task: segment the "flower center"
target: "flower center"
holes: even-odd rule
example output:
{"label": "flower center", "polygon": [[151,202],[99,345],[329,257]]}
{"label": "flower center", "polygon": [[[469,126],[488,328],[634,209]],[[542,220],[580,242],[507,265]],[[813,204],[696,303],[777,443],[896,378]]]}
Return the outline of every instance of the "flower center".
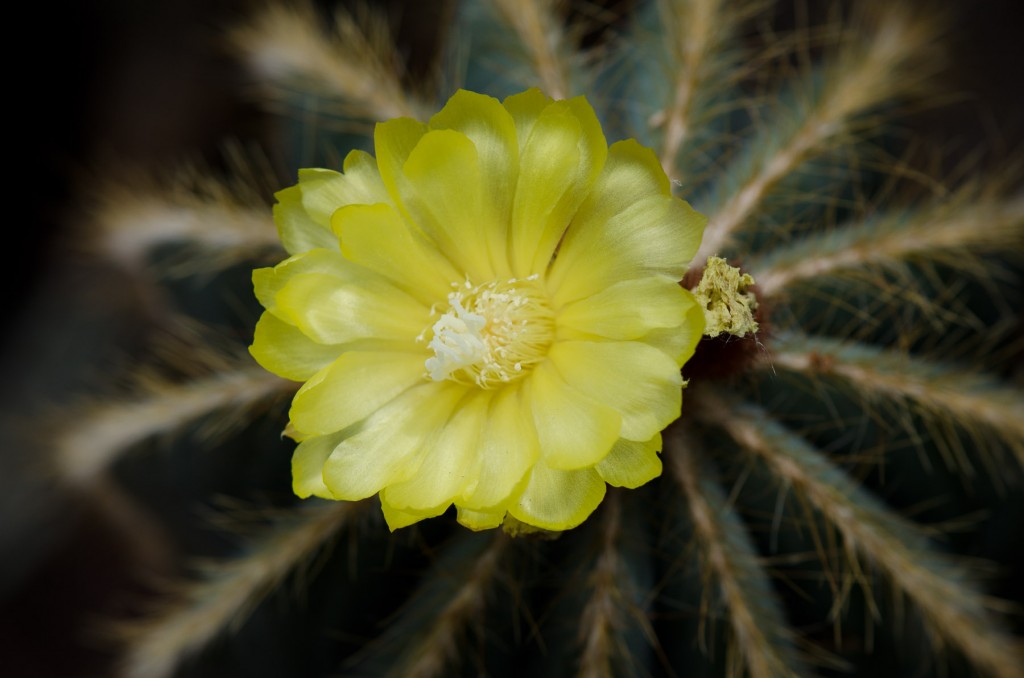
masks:
{"label": "flower center", "polygon": [[[437,381],[448,379],[464,383],[473,383],[484,389],[494,388],[517,379],[545,357],[554,335],[554,316],[537,281],[539,276],[535,274],[525,279],[513,278],[503,282],[497,281],[475,286],[468,279],[463,283],[453,283],[455,290],[448,295],[448,309],[430,329],[433,335],[428,344],[434,355],[425,361],[428,378]],[[425,339],[426,330],[417,340]]]}

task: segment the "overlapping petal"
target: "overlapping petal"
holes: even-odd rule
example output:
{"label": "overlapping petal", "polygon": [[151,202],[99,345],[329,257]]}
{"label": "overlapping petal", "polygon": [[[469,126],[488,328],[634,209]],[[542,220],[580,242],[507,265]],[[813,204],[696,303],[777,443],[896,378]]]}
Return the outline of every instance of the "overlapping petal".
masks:
{"label": "overlapping petal", "polygon": [[659,476],[662,470],[662,465],[659,455],[662,448],[662,439],[660,434],[656,434],[652,439],[644,442],[621,439],[613,446],[612,451],[596,465],[596,469],[604,481],[611,485],[621,487],[636,488]]}
{"label": "overlapping petal", "polygon": [[593,468],[566,471],[551,468],[539,461],[531,470],[527,485],[515,505],[510,508],[509,513],[522,522],[548,530],[557,531],[570,529],[582,523],[600,503],[606,493],[606,484],[597,471]]}
{"label": "overlapping petal", "polygon": [[552,346],[549,359],[568,384],[617,414],[622,427],[615,431],[616,435],[632,440],[647,440],[677,418],[680,414],[682,381],[678,365],[664,353],[642,342],[606,342],[564,341]]}
{"label": "overlapping petal", "polygon": [[528,471],[540,456],[540,445],[531,412],[527,406],[522,386],[502,389],[494,395],[484,421],[475,462],[472,469],[470,482],[456,502],[460,508],[504,514],[504,505],[514,496]]}
{"label": "overlapping petal", "polygon": [[490,252],[494,245],[487,239],[493,234],[480,224],[486,217],[479,156],[475,146],[465,135],[453,130],[432,130],[424,134],[407,158],[402,168],[403,179],[400,200],[410,219],[426,233],[470,279],[483,281],[494,278],[494,272],[490,259]]}
{"label": "overlapping petal", "polygon": [[348,260],[381,274],[410,295],[429,305],[445,297],[450,290],[450,282],[459,278],[459,273],[437,248],[418,231],[412,230],[393,207],[381,203],[370,205],[351,205],[339,208],[333,215],[331,225],[341,244],[341,252]]}
{"label": "overlapping petal", "polygon": [[422,381],[422,360],[415,353],[348,351],[308,380],[294,397],[289,415],[296,429],[306,435],[322,435],[335,432],[362,420],[406,390]]}
{"label": "overlapping petal", "polygon": [[510,256],[514,275],[523,276],[545,270],[570,220],[590,191],[605,162],[607,146],[595,114],[583,99],[550,103],[529,126],[529,133],[522,150],[519,176],[513,207],[511,226]]}
{"label": "overlapping petal", "polygon": [[427,445],[453,414],[455,406],[463,394],[462,389],[452,384],[427,383],[421,384],[375,410],[366,419],[357,433],[345,439],[334,448],[323,467],[324,484],[336,499],[355,500],[375,495],[386,487],[412,478],[418,470]]}
{"label": "overlapping petal", "polygon": [[369,337],[385,340],[394,339],[404,340],[417,334],[429,320],[430,310],[423,304],[391,284],[383,277],[346,260],[340,252],[318,249],[295,256],[272,269],[257,269],[253,275],[256,296],[268,311],[281,320],[300,329],[304,335],[320,344],[338,344]]}
{"label": "overlapping petal", "polygon": [[326,345],[317,343],[310,339],[296,327],[285,322],[270,313],[264,313],[257,324],[250,352],[262,367],[280,376],[296,381],[305,381],[335,360],[345,350],[339,345]]}
{"label": "overlapping petal", "polygon": [[606,455],[620,435],[622,416],[618,410],[593,399],[590,395],[578,389],[557,370],[552,359],[536,368],[529,378],[529,406],[533,416],[544,463],[554,468],[571,470],[591,466]]}
{"label": "overlapping petal", "polygon": [[591,296],[569,304],[560,310],[558,318],[559,328],[567,338],[597,336],[623,340],[636,339],[655,329],[677,327],[688,309],[694,303],[688,291],[682,289],[676,280],[666,276],[653,276],[644,278],[624,280],[602,290]]}
{"label": "overlapping petal", "polygon": [[382,496],[393,508],[408,511],[430,511],[436,507],[446,506],[476,479],[471,475],[491,397],[491,392],[472,391],[464,397],[449,420],[427,444],[419,472],[410,480],[389,485]]}
{"label": "overlapping petal", "polygon": [[574,216],[549,275],[549,288],[556,304],[565,304],[594,294],[620,281],[659,274],[680,280],[699,246],[706,219],[683,200],[671,196],[669,184],[653,152],[630,139],[612,145],[602,173],[588,197]]}
{"label": "overlapping petal", "polygon": [[300,183],[275,194],[278,201],[274,208],[275,222],[285,250],[294,255],[318,248],[337,249],[337,242],[331,231],[330,220],[334,210],[342,206],[352,204],[368,204],[390,201],[373,158],[363,151],[354,150],[346,158],[344,164],[344,174],[324,169],[304,169],[299,172]]}
{"label": "overlapping petal", "polygon": [[[507,276],[509,263],[507,250],[508,226],[519,173],[519,148],[514,119],[507,109],[494,98],[460,89],[429,122],[429,128],[435,130],[453,130],[466,136],[476,149],[482,198],[481,211],[477,216],[475,227],[488,250],[490,263],[496,275]],[[454,187],[457,194],[461,192],[460,187]]]}

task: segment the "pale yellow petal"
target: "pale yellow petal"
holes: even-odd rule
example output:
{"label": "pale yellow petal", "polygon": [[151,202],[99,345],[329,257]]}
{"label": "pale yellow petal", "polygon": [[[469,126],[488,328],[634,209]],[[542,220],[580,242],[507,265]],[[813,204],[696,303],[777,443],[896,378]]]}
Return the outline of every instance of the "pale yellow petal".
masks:
{"label": "pale yellow petal", "polygon": [[706,219],[682,200],[671,197],[669,182],[653,152],[632,140],[625,140],[612,145],[602,172],[585,202],[581,205],[568,229],[549,278],[556,303],[563,304],[588,296],[620,280],[660,273],[677,280],[681,278],[699,245]]}
{"label": "pale yellow petal", "polygon": [[292,257],[273,268],[256,269],[253,273],[254,292],[267,311],[286,323],[298,327],[312,339],[320,344],[340,344],[367,337],[406,343],[412,350],[415,337],[431,322],[429,308],[391,285],[382,277],[345,259],[339,251],[316,249]]}
{"label": "pale yellow petal", "polygon": [[511,115],[515,125],[520,151],[524,148],[528,139],[533,126],[541,114],[554,100],[544,94],[537,88],[532,88],[523,92],[508,96],[503,101],[503,106]]}
{"label": "pale yellow petal", "polygon": [[376,160],[382,180],[391,199],[397,205],[402,191],[406,190],[405,179],[402,169],[414,147],[428,130],[427,124],[408,118],[398,118],[376,124],[374,134],[374,141]]}
{"label": "pale yellow petal", "polygon": [[336,498],[346,500],[362,499],[378,493],[386,486],[412,478],[419,469],[426,443],[451,416],[457,403],[465,393],[465,388],[453,383],[425,382],[375,410],[361,425],[359,432],[343,441],[330,456],[324,467],[324,482]]}
{"label": "pale yellow petal", "polygon": [[415,339],[431,322],[429,309],[422,303],[409,296],[380,277],[364,269],[347,279],[333,274],[313,273],[293,276],[277,293],[274,314],[299,328],[302,332],[315,341],[326,344],[338,344],[369,337],[407,342],[410,350],[415,348]]}
{"label": "pale yellow petal", "polygon": [[567,234],[548,278],[548,288],[555,305],[563,305],[591,295],[621,280],[646,277],[658,274],[680,280],[699,243],[705,219],[685,202],[675,197],[653,196],[634,203],[604,223],[575,221]]}
{"label": "pale yellow petal", "polygon": [[611,452],[595,466],[602,479],[610,485],[632,489],[642,486],[662,473],[662,463],[658,454],[662,448],[662,436],[658,434],[648,441],[642,442],[620,439],[613,447]]}
{"label": "pale yellow petal", "polygon": [[315,496],[328,499],[334,499],[333,495],[323,482],[323,469],[327,459],[337,446],[345,438],[347,431],[335,434],[320,436],[314,436],[301,441],[294,451],[291,465],[293,481],[293,491],[300,498]]}
{"label": "pale yellow petal", "polygon": [[538,365],[528,379],[528,403],[534,419],[543,461],[549,467],[568,470],[592,466],[605,456],[619,437],[623,418],[617,410],[599,402],[568,383],[555,368],[552,360]]}
{"label": "pale yellow petal", "polygon": [[553,469],[539,461],[533,468],[527,485],[517,503],[510,507],[509,512],[513,517],[527,524],[549,530],[560,531],[570,529],[580,524],[597,508],[606,493],[606,484],[594,468],[568,471]]}
{"label": "pale yellow petal", "polygon": [[559,329],[570,329],[585,335],[595,335],[616,339],[635,339],[656,328],[677,327],[686,320],[686,312],[692,304],[692,295],[681,288],[677,281],[662,275],[621,281],[589,297],[569,304],[558,312],[557,322]]}
{"label": "pale yellow petal", "polygon": [[423,511],[438,506],[450,504],[453,498],[459,495],[475,477],[471,475],[478,455],[481,435],[493,392],[474,390],[468,394],[464,400],[458,404],[452,417],[428,444],[418,472],[409,480],[388,486],[382,495],[393,508],[408,511]]}
{"label": "pale yellow petal", "polygon": [[343,171],[353,198],[352,204],[372,204],[382,202],[390,202],[390,196],[383,182],[376,159],[366,151],[356,149],[349,152],[343,162]]}
{"label": "pale yellow petal", "polygon": [[321,435],[336,432],[363,419],[411,387],[423,381],[423,357],[415,354],[385,352],[349,351],[312,377],[295,395],[289,415],[292,425],[305,435]]}
{"label": "pale yellow petal", "polygon": [[422,512],[413,512],[396,509],[387,502],[382,493],[380,500],[383,515],[390,531],[394,531],[403,527],[406,527],[422,520],[440,515],[447,510],[448,505],[444,505],[433,510]]}
{"label": "pale yellow petal", "polygon": [[560,240],[571,219],[592,188],[603,167],[608,149],[596,115],[583,98],[556,102],[544,109],[532,125],[520,158],[520,172],[513,205],[511,232],[511,255],[513,274],[522,277],[545,271]]}
{"label": "pale yellow petal", "polygon": [[485,206],[479,157],[473,142],[462,133],[451,130],[431,130],[422,137],[402,167],[404,182],[400,202],[409,218],[449,257],[459,270],[463,271],[477,284],[494,279],[495,270],[490,253],[504,247],[504,237],[495,241],[500,230],[492,221],[495,217],[492,211]]}
{"label": "pale yellow petal", "polygon": [[693,356],[697,345],[703,336],[705,325],[705,319],[704,312],[700,304],[688,290],[685,290],[686,307],[684,319],[680,326],[675,328],[661,328],[653,330],[638,339],[660,350],[675,360],[676,364],[681,366]]}
{"label": "pale yellow petal", "polygon": [[299,170],[299,186],[302,190],[302,203],[306,211],[316,223],[330,231],[330,219],[335,210],[347,205],[356,204],[371,204],[391,201],[375,168],[367,170],[364,163],[357,162],[353,165],[363,170],[361,175],[354,172],[352,177],[332,170],[313,168]]}
{"label": "pale yellow petal", "polygon": [[338,243],[330,229],[330,219],[333,212],[340,207],[351,204],[369,204],[390,201],[373,158],[363,151],[356,150],[349,153],[344,162],[344,174],[324,169],[303,169],[299,171],[299,183],[276,194],[277,203],[274,207],[274,216],[283,245],[290,254],[297,254],[318,248],[337,249]]}
{"label": "pale yellow petal", "polygon": [[335,360],[344,350],[342,346],[318,344],[307,337],[297,328],[286,323],[270,313],[263,313],[256,325],[254,339],[249,351],[259,364],[269,371],[287,379],[298,381],[305,381]]}
{"label": "pale yellow petal", "polygon": [[463,277],[439,251],[421,233],[411,230],[396,210],[387,204],[355,205],[342,208],[334,213],[331,224],[341,243],[341,251],[349,260],[385,276],[402,289],[428,306],[445,301],[450,290],[450,282],[461,282]]}
{"label": "pale yellow petal", "polygon": [[496,392],[491,402],[479,443],[477,458],[471,474],[473,480],[455,503],[460,507],[472,510],[488,510],[494,512],[512,498],[523,483],[529,469],[539,457],[540,450],[536,432],[520,383],[503,388]]}
{"label": "pale yellow petal", "polygon": [[479,215],[478,228],[488,230],[484,235],[490,249],[491,260],[497,274],[507,277],[507,233],[519,168],[519,144],[512,116],[498,100],[481,94],[459,90],[449,101],[442,110],[429,120],[430,129],[451,129],[464,134],[474,145],[478,155],[483,197],[482,202],[483,212]]}
{"label": "pale yellow petal", "polygon": [[477,511],[463,508],[457,506],[457,519],[459,523],[468,528],[477,531],[489,529],[493,529],[501,525],[507,512],[503,509],[495,512]]}
{"label": "pale yellow petal", "polygon": [[596,182],[595,189],[581,205],[577,218],[582,222],[604,223],[638,200],[655,196],[671,196],[671,185],[654,151],[640,144],[635,139],[627,139],[615,143],[608,149],[608,156],[601,175]]}
{"label": "pale yellow petal", "polygon": [[680,416],[682,381],[678,365],[666,354],[642,342],[602,342],[566,341],[556,343],[550,350],[549,359],[569,385],[618,414],[622,427],[615,432],[616,439],[620,436],[632,440],[648,440]]}
{"label": "pale yellow petal", "polygon": [[320,248],[337,249],[337,240],[326,225],[318,223],[307,213],[302,201],[302,186],[295,185],[275,193],[276,203],[273,208],[273,217],[283,246],[288,253],[294,255]]}
{"label": "pale yellow petal", "polygon": [[[319,273],[342,276],[351,266],[337,250],[315,249],[291,257],[271,268],[255,269],[252,274],[255,296],[267,311],[277,314],[277,294],[294,276],[311,273]],[[286,322],[288,318],[280,318]]]}

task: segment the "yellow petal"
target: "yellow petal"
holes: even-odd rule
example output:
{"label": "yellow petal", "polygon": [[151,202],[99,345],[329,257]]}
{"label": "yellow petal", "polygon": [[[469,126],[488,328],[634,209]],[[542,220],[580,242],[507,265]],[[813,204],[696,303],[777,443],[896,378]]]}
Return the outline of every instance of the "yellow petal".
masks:
{"label": "yellow petal", "polygon": [[565,469],[577,469],[593,465],[606,455],[620,435],[623,420],[618,411],[597,401],[566,382],[550,360],[537,366],[528,378],[529,405],[536,426],[543,462],[552,468]]}
{"label": "yellow petal", "polygon": [[[666,354],[642,342],[602,342],[566,341],[553,344],[548,358],[569,385],[615,412],[620,417],[621,427],[615,431],[616,438],[620,436],[632,440],[647,440],[663,429],[680,415],[682,381],[677,364]],[[604,449],[606,454],[614,440]]]}
{"label": "yellow petal", "polygon": [[540,450],[535,427],[523,395],[522,383],[506,387],[496,392],[491,402],[480,439],[477,459],[470,474],[472,480],[456,503],[460,507],[472,510],[485,510],[495,512],[513,497],[522,484],[529,469],[539,457]]}
{"label": "yellow petal", "polygon": [[254,339],[249,351],[259,364],[269,371],[287,379],[298,381],[305,381],[338,358],[344,349],[340,346],[318,344],[307,337],[297,328],[282,321],[270,313],[263,313],[256,326]]}
{"label": "yellow petal", "polygon": [[374,141],[376,160],[382,180],[391,199],[397,206],[402,191],[406,190],[405,179],[402,169],[412,150],[428,130],[427,124],[408,118],[398,118],[376,124],[374,135]]}
{"label": "yellow petal", "polygon": [[276,194],[277,203],[274,208],[275,221],[285,249],[291,254],[298,254],[315,248],[337,249],[337,241],[330,230],[330,218],[333,212],[340,207],[351,204],[369,204],[390,201],[373,158],[363,151],[352,151],[346,158],[344,164],[345,175],[327,169],[304,169],[299,171],[299,183]]}
{"label": "yellow petal", "polygon": [[675,360],[676,364],[681,366],[693,356],[697,345],[703,336],[705,325],[705,317],[703,309],[692,293],[684,289],[686,304],[683,321],[679,327],[673,328],[661,328],[650,331],[639,340],[660,350]]}
{"label": "yellow petal", "polygon": [[463,276],[457,272],[448,260],[421,233],[411,230],[395,209],[385,204],[353,205],[342,208],[334,213],[331,224],[341,243],[341,251],[349,260],[383,275],[407,292],[428,306],[444,301],[451,290],[450,283],[462,280]]}
{"label": "yellow petal", "polygon": [[591,295],[621,280],[662,274],[677,280],[681,278],[699,245],[706,219],[682,200],[670,196],[667,180],[653,152],[628,139],[613,145],[609,152],[608,160],[587,201],[580,207],[568,229],[549,276],[549,285],[555,303],[561,305]]}
{"label": "yellow petal", "polygon": [[533,468],[527,485],[517,503],[510,508],[509,513],[522,522],[548,530],[568,530],[582,523],[599,505],[606,492],[606,484],[594,468],[570,471],[551,469],[540,461]]}
{"label": "yellow petal", "polygon": [[[255,295],[261,304],[267,311],[277,314],[277,294],[289,281],[293,276],[311,273],[321,273],[333,275],[344,275],[344,271],[352,267],[339,252],[326,249],[315,249],[291,257],[272,268],[254,269],[252,277]],[[280,319],[287,321],[287,316]]]}
{"label": "yellow petal", "polygon": [[428,518],[440,515],[446,511],[448,506],[447,504],[430,511],[422,512],[413,512],[400,510],[395,508],[388,503],[382,493],[380,500],[383,515],[390,531],[394,531]]}
{"label": "yellow petal", "polygon": [[654,196],[634,203],[604,223],[573,221],[550,273],[548,287],[555,305],[562,305],[591,295],[621,280],[661,274],[680,281],[699,242],[706,219],[691,208],[686,202],[674,197]]}
{"label": "yellow petal", "polygon": [[346,278],[332,274],[314,273],[293,276],[277,293],[274,314],[297,327],[314,341],[325,344],[338,344],[369,337],[407,342],[410,350],[415,348],[414,339],[430,322],[429,309],[379,276],[364,270]]}
{"label": "yellow petal", "polygon": [[607,145],[598,121],[591,107],[582,98],[552,103],[542,111],[531,128],[520,158],[520,171],[513,207],[511,231],[511,255],[513,274],[522,277],[545,271],[567,226],[599,175],[607,155]]}
{"label": "yellow petal", "polygon": [[686,312],[692,304],[692,295],[681,288],[677,281],[661,275],[643,278],[622,281],[585,299],[570,304],[558,312],[557,322],[560,329],[568,328],[587,335],[596,335],[616,339],[632,339],[642,336],[654,328],[677,327],[686,320]]}
{"label": "yellow petal", "polygon": [[390,197],[382,180],[376,159],[370,154],[362,150],[356,149],[349,152],[343,162],[344,175],[351,192],[352,204],[370,204],[382,202],[389,202]]}
{"label": "yellow petal", "polygon": [[351,351],[345,353],[306,382],[293,399],[290,415],[291,422],[298,431],[308,435],[322,435],[338,431],[365,418],[423,379],[423,357],[418,355],[387,352]]}
{"label": "yellow petal", "polygon": [[425,134],[410,154],[402,169],[406,186],[401,192],[401,204],[413,222],[429,236],[457,267],[477,283],[494,279],[495,273],[490,253],[505,248],[504,230],[493,224],[494,214],[484,203],[479,158],[475,145],[465,135],[453,130],[432,130]]}
{"label": "yellow petal", "polygon": [[595,467],[602,479],[610,485],[634,489],[659,476],[662,471],[662,463],[658,454],[662,448],[662,436],[658,434],[648,441],[640,442],[621,439],[613,446],[612,451]]}
{"label": "yellow petal", "polygon": [[432,436],[451,416],[457,402],[465,394],[465,388],[451,382],[443,383],[427,382],[414,388],[375,410],[361,425],[359,432],[341,442],[328,459],[324,468],[324,482],[337,499],[354,500],[370,497],[389,485],[409,479],[418,471],[426,443]]}
{"label": "yellow petal", "polygon": [[429,120],[430,129],[451,129],[464,134],[473,144],[477,150],[483,195],[481,204],[485,211],[479,217],[478,228],[489,230],[484,236],[490,247],[491,260],[497,274],[507,277],[507,232],[519,166],[519,146],[514,119],[496,98],[459,89],[442,110]]}
{"label": "yellow petal", "polygon": [[317,224],[330,230],[330,220],[332,215],[338,208],[352,204],[371,204],[391,201],[374,165],[368,166],[361,156],[350,155],[347,164],[352,170],[352,176],[325,169],[303,169],[299,171],[299,186],[302,190],[302,203],[306,211]]}
{"label": "yellow petal", "polygon": [[633,139],[627,139],[615,143],[609,149],[606,163],[593,191],[581,206],[578,217],[581,221],[602,223],[613,217],[638,200],[655,196],[671,196],[671,184],[653,150],[643,146]]}
{"label": "yellow petal", "polygon": [[520,151],[524,148],[528,139],[533,126],[541,114],[554,100],[542,93],[540,89],[535,87],[523,92],[508,96],[503,102],[503,106],[511,115],[515,125]]}
{"label": "yellow petal", "polygon": [[323,469],[327,459],[337,446],[344,439],[348,432],[344,432],[335,434],[322,436],[313,436],[302,441],[293,452],[292,462],[293,492],[301,498],[313,496],[329,499],[335,499],[333,495],[323,482]]}
{"label": "yellow petal", "polygon": [[430,322],[429,309],[391,285],[382,277],[345,259],[339,251],[316,249],[294,256],[272,268],[257,269],[253,273],[254,291],[260,303],[280,320],[300,328],[312,339],[323,344],[339,344],[366,337],[399,341],[411,346],[413,340]]}
{"label": "yellow petal", "polygon": [[501,525],[506,514],[504,509],[494,512],[478,511],[457,507],[457,519],[459,523],[468,528],[477,531],[489,529],[493,529]]}
{"label": "yellow petal", "polygon": [[418,472],[407,481],[390,485],[385,489],[383,496],[392,507],[402,510],[421,511],[448,504],[475,478],[471,474],[479,451],[479,442],[490,402],[493,393],[479,390],[470,392],[466,399],[458,404],[452,417],[429,443]]}
{"label": "yellow petal", "polygon": [[318,223],[308,214],[302,203],[302,186],[296,185],[275,193],[276,203],[273,208],[273,216],[279,236],[286,251],[293,255],[319,248],[333,249],[337,247],[337,240],[326,225]]}

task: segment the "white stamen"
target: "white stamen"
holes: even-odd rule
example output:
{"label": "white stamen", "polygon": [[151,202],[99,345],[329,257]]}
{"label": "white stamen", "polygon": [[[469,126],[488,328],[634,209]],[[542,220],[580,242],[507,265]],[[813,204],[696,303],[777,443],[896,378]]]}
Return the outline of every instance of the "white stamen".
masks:
{"label": "white stamen", "polygon": [[453,310],[442,315],[432,328],[434,335],[427,346],[435,352],[435,357],[427,359],[425,366],[432,380],[439,381],[448,378],[453,372],[481,361],[488,351],[482,335],[482,331],[487,322],[484,316],[465,310],[456,292],[448,296]]}
{"label": "white stamen", "polygon": [[540,279],[537,273],[525,279],[513,278],[503,282],[495,281],[474,287],[468,278],[464,283],[451,283],[455,290],[448,295],[448,309],[430,328],[432,337],[427,346],[435,353],[424,362],[428,378],[437,381],[448,379],[460,382],[472,382],[483,388],[490,388],[516,379],[530,367],[543,359],[553,338],[553,317],[541,289],[537,285],[523,284]]}

